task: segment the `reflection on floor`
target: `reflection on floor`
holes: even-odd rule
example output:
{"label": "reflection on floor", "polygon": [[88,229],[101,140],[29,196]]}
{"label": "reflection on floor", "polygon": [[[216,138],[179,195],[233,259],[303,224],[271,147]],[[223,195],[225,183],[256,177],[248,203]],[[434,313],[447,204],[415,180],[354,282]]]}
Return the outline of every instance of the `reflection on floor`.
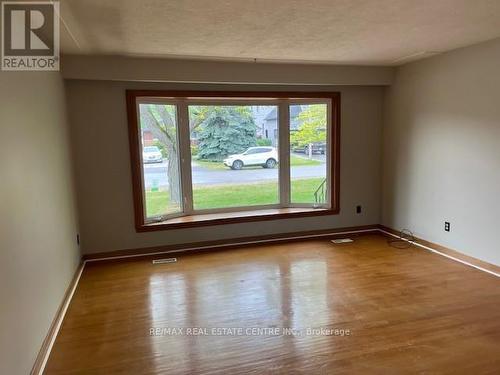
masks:
{"label": "reflection on floor", "polygon": [[495,277],[417,248],[400,250],[389,247],[382,235],[358,236],[353,244],[334,245],[327,240],[316,240],[180,256],[175,264],[151,265],[151,259],[92,263],[87,265],[48,362],[45,374],[274,374],[411,373],[422,372],[445,373],[492,373],[500,368],[500,282]]}

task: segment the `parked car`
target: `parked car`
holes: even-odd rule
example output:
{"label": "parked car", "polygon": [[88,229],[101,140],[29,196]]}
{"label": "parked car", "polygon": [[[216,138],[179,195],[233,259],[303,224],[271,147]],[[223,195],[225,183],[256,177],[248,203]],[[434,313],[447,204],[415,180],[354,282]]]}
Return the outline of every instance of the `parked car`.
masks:
{"label": "parked car", "polygon": [[163,162],[163,158],[162,154],[160,150],[157,146],[147,146],[143,148],[143,154],[142,152],[143,158],[143,162],[146,163],[159,163]]}
{"label": "parked car", "polygon": [[[315,154],[325,154],[326,152],[326,143],[318,142],[314,143],[312,143],[312,153]],[[301,152],[307,154],[309,154],[309,150],[310,144],[305,144],[307,145],[297,146],[293,147],[293,151],[296,152]]]}
{"label": "parked car", "polygon": [[250,147],[244,152],[240,154],[236,154],[228,156],[223,162],[227,166],[235,170],[239,170],[246,166],[254,166],[259,165],[265,168],[273,168],[277,165],[278,161],[278,154],[276,148],[272,147]]}

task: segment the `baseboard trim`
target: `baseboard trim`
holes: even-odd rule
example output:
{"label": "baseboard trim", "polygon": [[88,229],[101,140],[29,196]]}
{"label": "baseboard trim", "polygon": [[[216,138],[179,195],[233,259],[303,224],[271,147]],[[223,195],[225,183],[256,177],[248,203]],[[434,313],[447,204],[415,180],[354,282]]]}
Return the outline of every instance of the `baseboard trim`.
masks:
{"label": "baseboard trim", "polygon": [[[294,235],[289,233],[272,235],[249,237],[235,238],[224,240],[192,243],[176,245],[156,247],[141,248],[121,250],[83,255],[84,262],[111,261],[123,259],[145,257],[166,254],[175,254],[203,252],[213,250],[231,249],[261,244],[269,244],[278,243],[286,241],[298,241],[316,238],[334,238],[340,236],[359,234],[380,233],[391,236],[397,237],[401,232],[383,225],[366,225],[368,226],[348,227],[340,228],[329,230],[299,232]],[[498,277],[500,277],[500,267],[466,255],[438,244],[418,238],[411,243],[420,247],[437,254]]]}
{"label": "baseboard trim", "polygon": [[85,266],[86,261],[82,261],[78,267],[72,280],[67,289],[62,302],[57,311],[46,337],[38,354],[30,374],[33,375],[42,375],[49,358],[51,351],[56,339],[69,306],[76,290]]}
{"label": "baseboard trim", "polygon": [[[414,236],[414,241],[404,240],[410,243],[447,258],[495,276],[500,278],[500,267],[495,265],[461,253],[457,251],[432,242],[415,237]],[[400,232],[396,230],[379,224],[379,230],[380,232],[393,237],[399,237]]]}
{"label": "baseboard trim", "polygon": [[377,233],[379,229],[377,225],[366,225],[368,226],[349,227],[334,229],[317,231],[299,232],[294,235],[290,233],[272,235],[249,237],[243,237],[217,241],[201,242],[186,244],[168,246],[154,247],[131,249],[84,255],[84,261],[89,262],[123,259],[165,254],[193,253],[218,249],[244,247],[259,244],[268,244],[277,243],[285,241],[298,241],[321,237],[329,237],[334,238],[342,235],[346,235],[366,233]]}

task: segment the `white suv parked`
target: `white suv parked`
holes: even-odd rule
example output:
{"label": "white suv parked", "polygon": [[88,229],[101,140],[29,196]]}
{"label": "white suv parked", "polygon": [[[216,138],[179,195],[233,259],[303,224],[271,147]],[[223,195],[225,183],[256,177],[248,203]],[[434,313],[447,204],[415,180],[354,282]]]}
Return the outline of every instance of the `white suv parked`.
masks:
{"label": "white suv parked", "polygon": [[260,165],[264,168],[273,168],[277,165],[278,161],[278,154],[276,148],[272,147],[266,147],[262,146],[260,147],[251,147],[241,154],[230,155],[223,161],[225,165],[235,170],[239,170],[246,166],[253,166]]}

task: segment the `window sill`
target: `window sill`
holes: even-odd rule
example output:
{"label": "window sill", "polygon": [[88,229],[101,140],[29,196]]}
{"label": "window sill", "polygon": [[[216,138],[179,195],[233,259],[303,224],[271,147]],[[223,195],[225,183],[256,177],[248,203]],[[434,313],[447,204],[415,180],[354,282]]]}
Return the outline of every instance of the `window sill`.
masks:
{"label": "window sill", "polygon": [[328,215],[339,214],[339,209],[311,208],[278,208],[276,209],[265,209],[246,211],[219,213],[192,215],[169,219],[161,222],[144,224],[136,228],[138,232],[144,232],[164,230],[180,228],[187,228],[237,223],[272,220],[292,218]]}

